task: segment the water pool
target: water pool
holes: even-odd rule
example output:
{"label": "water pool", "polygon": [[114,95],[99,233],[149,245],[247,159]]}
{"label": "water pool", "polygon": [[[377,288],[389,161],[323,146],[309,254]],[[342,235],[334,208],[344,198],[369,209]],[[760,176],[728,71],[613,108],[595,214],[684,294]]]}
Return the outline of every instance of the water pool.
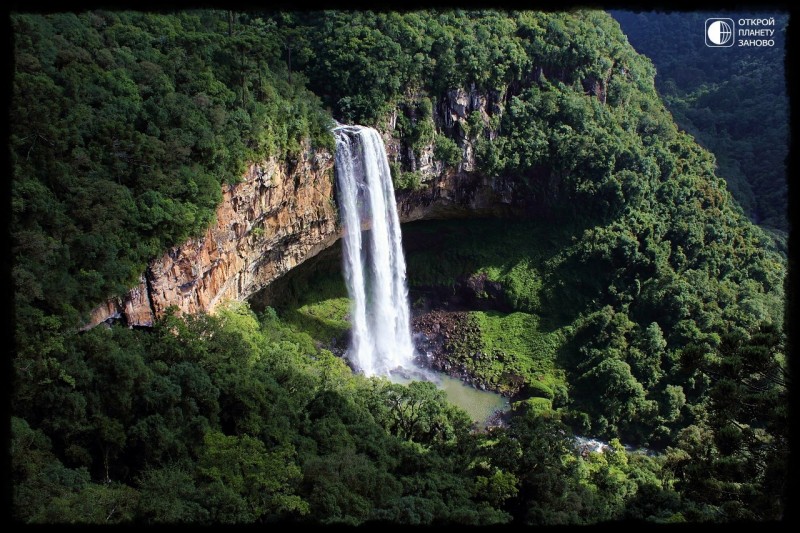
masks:
{"label": "water pool", "polygon": [[443,373],[430,370],[414,369],[410,371],[406,370],[400,373],[393,373],[390,378],[395,383],[408,384],[413,380],[434,382],[439,389],[443,390],[449,402],[461,408],[481,427],[485,427],[490,417],[497,411],[508,411],[510,407],[509,399],[497,393],[478,389],[460,380]]}

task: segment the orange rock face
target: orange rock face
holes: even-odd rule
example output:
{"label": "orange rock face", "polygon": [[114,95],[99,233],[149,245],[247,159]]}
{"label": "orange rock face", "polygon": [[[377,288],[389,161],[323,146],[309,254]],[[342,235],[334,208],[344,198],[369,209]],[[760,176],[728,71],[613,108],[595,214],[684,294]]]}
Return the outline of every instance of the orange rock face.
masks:
{"label": "orange rock face", "polygon": [[[89,322],[81,329],[88,329],[112,318],[124,318],[128,326],[149,326],[171,306],[175,306],[179,314],[213,311],[220,303],[230,300],[245,300],[296,266],[336,242],[341,235],[337,220],[332,154],[321,151],[315,153],[308,151],[289,169],[285,163],[271,160],[249,166],[242,183],[224,187],[223,200],[216,212],[216,222],[199,238],[190,239],[150,262],[138,285],[123,297],[111,299],[93,310]],[[400,222],[428,219],[520,215],[530,209],[509,182],[470,171],[472,165],[467,157],[457,170],[444,170],[440,163],[423,166],[424,186],[418,190],[396,192]],[[385,139],[390,157],[398,155],[400,148],[395,139]],[[426,156],[420,159],[421,164],[431,158]]]}
{"label": "orange rock face", "polygon": [[96,308],[84,329],[90,328],[110,318],[123,316],[129,326],[149,326],[171,306],[175,306],[180,313],[210,312],[223,301],[245,299],[298,264],[315,255],[339,238],[334,197],[333,156],[323,152],[306,152],[289,171],[285,165],[273,160],[250,166],[242,182],[231,186],[224,186],[222,202],[216,211],[216,223],[201,237],[188,240],[151,262],[139,285],[122,298],[115,298]]}

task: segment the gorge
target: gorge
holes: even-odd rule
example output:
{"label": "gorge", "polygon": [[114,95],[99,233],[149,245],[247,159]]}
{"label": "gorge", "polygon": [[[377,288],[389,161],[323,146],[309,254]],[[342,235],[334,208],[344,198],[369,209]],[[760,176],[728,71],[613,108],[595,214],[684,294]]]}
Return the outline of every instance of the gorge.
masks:
{"label": "gorge", "polygon": [[[714,156],[676,125],[655,88],[653,63],[636,52],[612,17],[598,9],[554,12],[482,10],[245,12],[201,10],[171,13],[120,11],[12,15],[14,70],[10,111],[12,277],[14,316],[11,415],[12,515],[23,523],[225,524],[358,525],[562,525],[630,520],[654,522],[776,521],[788,513],[789,451],[788,261],[775,239],[748,220],[723,181]],[[412,340],[428,366],[474,385],[469,391],[503,394],[504,424],[481,426],[431,381],[385,379],[413,357]],[[607,443],[604,453],[575,449],[581,435]]]}
{"label": "gorge", "polygon": [[[272,158],[249,166],[240,183],[224,187],[222,201],[216,210],[214,223],[201,237],[190,239],[150,262],[138,285],[125,294],[111,299],[91,311],[85,330],[108,320],[121,319],[126,325],[148,327],[170,307],[175,306],[180,313],[210,312],[223,300],[247,300],[293,268],[336,242],[343,234],[337,223],[333,174],[334,153],[323,150],[311,150],[306,146],[293,166]],[[397,211],[400,222],[447,218],[523,215],[533,209],[531,198],[512,181],[475,172],[474,150],[468,147],[457,170],[437,174],[432,166],[424,167],[425,188],[397,192]],[[473,113],[488,114],[487,97],[476,90],[455,89],[449,92],[434,120],[458,129]],[[384,140],[391,161],[399,161],[410,148],[393,136],[390,129]],[[432,143],[422,151],[432,159]]]}

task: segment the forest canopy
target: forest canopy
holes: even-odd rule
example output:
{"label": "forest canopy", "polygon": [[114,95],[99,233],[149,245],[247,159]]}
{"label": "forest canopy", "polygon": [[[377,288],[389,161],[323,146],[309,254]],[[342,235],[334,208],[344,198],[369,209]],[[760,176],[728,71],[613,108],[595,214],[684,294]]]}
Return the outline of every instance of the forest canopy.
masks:
{"label": "forest canopy", "polygon": [[[488,10],[245,12],[204,10],[162,13],[98,10],[79,13],[12,14],[14,68],[10,111],[11,217],[15,325],[11,411],[11,470],[14,519],[28,523],[245,523],[580,524],[626,519],[660,522],[779,520],[786,510],[789,415],[784,300],[785,257],[768,234],[751,222],[718,175],[715,156],[677,128],[655,89],[653,63],[633,49],[612,17],[600,11],[546,12]],[[511,184],[532,208],[520,223],[474,220],[439,235],[438,255],[410,258],[410,282],[451,287],[462,274],[482,273],[499,284],[512,313],[471,315],[496,359],[472,369],[499,389],[520,373],[524,394],[504,426],[482,432],[431,383],[398,384],[359,375],[289,315],[235,301],[213,315],[179,316],[170,311],[148,330],[118,324],[79,332],[91,308],[135,285],[149,260],[211,225],[223,188],[238,183],[248,163],[272,158],[289,164],[307,151],[333,151],[333,120],[374,126],[420,152],[430,147],[446,173],[457,173],[466,142],[474,147],[477,175]],[[458,126],[445,127],[434,118],[448,92],[459,88],[482,94],[497,105]],[[574,436],[599,436],[610,443],[606,453],[578,453]],[[400,168],[410,188],[426,186],[411,168]],[[521,330],[520,339],[499,339],[502,333]],[[397,116],[395,132],[385,131],[391,114]],[[540,368],[529,357],[553,356]],[[630,452],[622,442],[651,452]]]}
{"label": "forest canopy", "polygon": [[773,46],[753,47],[730,47],[721,55],[694,37],[706,18],[719,17],[720,13],[698,12],[667,13],[612,11],[633,46],[657,65],[656,86],[678,124],[716,155],[719,166],[718,175],[724,177],[735,198],[752,220],[765,227],[775,229],[784,237],[788,231],[787,174],[789,150],[789,104],[785,63],[787,14],[739,12],[735,13],[736,19],[774,20]]}

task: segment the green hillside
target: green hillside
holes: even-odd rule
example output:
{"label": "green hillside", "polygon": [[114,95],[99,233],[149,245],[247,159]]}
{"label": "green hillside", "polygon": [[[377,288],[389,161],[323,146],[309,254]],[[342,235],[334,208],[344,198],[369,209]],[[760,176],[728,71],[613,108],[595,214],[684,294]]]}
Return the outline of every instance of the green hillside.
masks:
{"label": "green hillside", "polygon": [[[613,11],[612,15],[618,20],[634,48],[651,59],[657,68],[656,85],[677,123],[716,155],[719,175],[725,179],[734,196],[751,219],[762,226],[777,231],[777,235],[785,240],[788,229],[787,176],[789,148],[789,102],[785,62],[786,32],[789,18],[786,12],[754,12],[714,13],[701,11],[678,13]],[[773,46],[709,48],[698,35],[704,28],[705,18],[731,15],[736,19],[774,20],[775,24],[763,28],[775,30],[772,38]]]}
{"label": "green hillside", "polygon": [[[14,74],[10,111],[11,219],[15,328],[10,427],[12,517],[19,523],[373,524],[589,524],[635,518],[652,522],[778,520],[787,512],[789,404],[784,312],[785,258],[767,233],[749,220],[717,173],[714,156],[677,128],[655,89],[653,63],[635,52],[612,17],[600,11],[551,12],[464,11],[241,13],[201,10],[171,14],[116,11],[12,15]],[[500,284],[505,310],[469,310],[484,359],[459,352],[474,373],[500,390],[521,377],[522,393],[506,426],[482,432],[430,382],[401,385],[359,375],[326,347],[332,336],[344,334],[345,303],[337,281],[321,275],[292,308],[254,312],[241,301],[210,316],[164,317],[150,330],[105,325],[78,333],[89,309],[133,285],[149,259],[209,226],[223,185],[238,180],[246,163],[272,157],[290,162],[305,150],[333,150],[332,119],[384,128],[389,115],[399,110],[396,135],[415,150],[432,143],[447,172],[455,172],[464,138],[475,142],[477,174],[509,184],[526,209],[515,219],[418,222],[405,228],[404,238],[426,235],[437,245],[408,252],[410,286],[449,289],[474,273]],[[471,118],[467,130],[437,126],[434,116],[447,91],[465,87],[498,97],[488,116]],[[611,445],[606,453],[578,453],[574,435],[601,437]],[[652,449],[651,455],[626,450],[622,443]]]}

